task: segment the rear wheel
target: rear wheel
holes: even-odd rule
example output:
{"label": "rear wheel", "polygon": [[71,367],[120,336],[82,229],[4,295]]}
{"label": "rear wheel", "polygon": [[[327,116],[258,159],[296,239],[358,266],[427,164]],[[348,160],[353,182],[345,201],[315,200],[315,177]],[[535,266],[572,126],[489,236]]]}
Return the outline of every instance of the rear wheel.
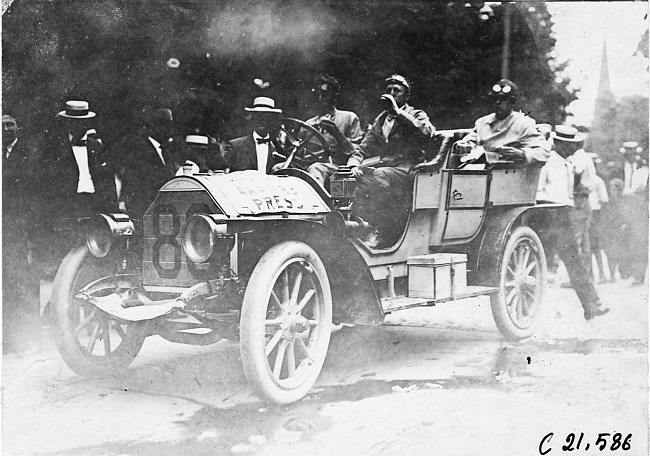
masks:
{"label": "rear wheel", "polygon": [[102,311],[91,303],[88,298],[107,298],[120,289],[125,290],[133,286],[133,277],[129,275],[120,275],[119,280],[114,277],[114,262],[108,257],[99,259],[92,256],[84,245],[70,251],[63,261],[54,280],[52,292],[52,300],[56,345],[63,359],[72,370],[83,376],[102,376],[113,375],[128,366],[137,355],[145,339],[145,333],[137,323],[127,324]]}
{"label": "rear wheel", "polygon": [[312,387],[319,375],[325,359],[331,334],[332,302],[328,277],[322,262],[314,250],[303,242],[289,241],[274,246],[263,255],[252,273],[244,296],[241,318],[241,355],[244,371],[250,384],[262,398],[275,403],[286,404],[301,400]]}
{"label": "rear wheel", "polygon": [[542,244],[537,234],[530,227],[517,227],[510,236],[505,247],[500,267],[499,284],[499,293],[491,295],[491,306],[497,327],[508,340],[519,340],[532,336],[539,321],[542,309],[543,292],[547,279],[547,264]]}

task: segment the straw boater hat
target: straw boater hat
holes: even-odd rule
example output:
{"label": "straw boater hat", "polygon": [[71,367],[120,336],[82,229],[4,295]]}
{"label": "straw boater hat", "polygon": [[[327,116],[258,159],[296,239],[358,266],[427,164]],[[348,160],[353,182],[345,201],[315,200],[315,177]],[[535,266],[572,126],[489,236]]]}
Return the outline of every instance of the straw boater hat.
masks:
{"label": "straw boater hat", "polygon": [[185,141],[186,145],[193,146],[207,146],[209,141],[207,136],[201,135],[188,135],[185,137]]}
{"label": "straw boater hat", "polygon": [[245,107],[245,110],[251,112],[263,112],[278,113],[282,113],[281,109],[275,107],[275,102],[272,98],[268,97],[256,97],[253,102],[253,108]]}
{"label": "straw boater hat", "polygon": [[59,112],[57,116],[61,117],[73,119],[89,119],[95,117],[95,113],[89,110],[89,106],[88,102],[79,100],[70,100],[65,103],[65,110]]}
{"label": "straw boater hat", "polygon": [[638,147],[638,143],[635,141],[628,141],[623,143],[623,147],[619,150],[622,152],[626,152],[630,153],[631,152],[641,152],[642,148]]}
{"label": "straw boater hat", "polygon": [[583,141],[584,139],[583,135],[579,133],[577,129],[573,127],[564,125],[556,125],[555,130],[551,134],[551,138],[555,141],[561,141],[574,143],[578,143]]}

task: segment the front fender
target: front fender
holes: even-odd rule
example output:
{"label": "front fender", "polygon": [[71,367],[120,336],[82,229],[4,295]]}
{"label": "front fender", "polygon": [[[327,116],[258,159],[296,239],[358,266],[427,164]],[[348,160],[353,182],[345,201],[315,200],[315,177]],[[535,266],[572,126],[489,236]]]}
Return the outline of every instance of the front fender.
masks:
{"label": "front fender", "polygon": [[248,245],[248,252],[244,252],[244,274],[248,276],[263,253],[278,242],[292,240],[304,242],[315,250],[325,265],[333,294],[333,318],[336,323],[351,323],[363,325],[375,325],[383,322],[383,312],[370,270],[359,252],[349,239],[319,222],[299,220],[275,220],[271,229],[268,222],[260,221],[247,223],[247,228],[251,230],[244,242]]}

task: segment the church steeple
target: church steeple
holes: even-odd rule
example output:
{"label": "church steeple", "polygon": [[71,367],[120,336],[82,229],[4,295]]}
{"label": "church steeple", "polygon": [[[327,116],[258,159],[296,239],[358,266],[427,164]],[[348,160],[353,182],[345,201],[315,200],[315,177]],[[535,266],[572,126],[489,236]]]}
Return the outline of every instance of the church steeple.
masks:
{"label": "church steeple", "polygon": [[616,99],[610,88],[610,83],[606,39],[603,39],[603,50],[600,77],[597,97],[595,101],[595,105],[594,114],[590,128],[590,134],[587,142],[584,147],[592,152],[600,154],[603,159],[608,160],[617,155],[618,148],[615,140],[616,133],[615,128],[617,115],[616,108]]}
{"label": "church steeple", "polygon": [[603,43],[603,47],[601,67],[600,76],[597,99],[596,104],[598,107],[599,102],[608,102],[615,101],[615,98],[613,94],[610,89],[610,84],[608,64],[606,38],[604,38]]}

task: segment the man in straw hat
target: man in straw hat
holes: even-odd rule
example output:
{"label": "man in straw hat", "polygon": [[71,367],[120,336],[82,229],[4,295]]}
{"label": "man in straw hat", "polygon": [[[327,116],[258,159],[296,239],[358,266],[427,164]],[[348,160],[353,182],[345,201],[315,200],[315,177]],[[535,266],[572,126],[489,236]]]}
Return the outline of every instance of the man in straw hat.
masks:
{"label": "man in straw hat", "polygon": [[215,139],[205,135],[195,134],[190,134],[185,137],[181,159],[181,167],[176,171],[176,175],[190,175],[200,173],[207,173],[211,171],[222,170],[225,166],[219,148],[219,146]]}
{"label": "man in straw hat", "polygon": [[252,132],[245,136],[228,141],[224,148],[224,158],[231,172],[247,170],[256,170],[267,174],[272,170],[273,164],[272,155],[275,149],[271,140],[271,136],[279,120],[282,110],[275,107],[275,100],[269,97],[261,96],[255,98],[251,107],[244,108],[251,116]]}
{"label": "man in straw hat", "polygon": [[609,309],[602,306],[594,286],[591,275],[579,253],[578,245],[574,236],[574,218],[572,214],[575,205],[574,196],[574,183],[576,178],[573,165],[568,159],[581,147],[583,139],[577,129],[569,126],[558,125],[551,134],[554,144],[554,150],[551,154],[547,165],[546,172],[542,172],[537,195],[538,202],[560,204],[564,206],[557,211],[552,233],[545,233],[545,249],[550,239],[554,239],[557,245],[548,247],[556,250],[564,263],[574,288],[583,308],[585,319],[589,320],[607,313]]}
{"label": "man in straw hat", "polygon": [[65,109],[59,112],[56,117],[59,124],[55,132],[56,136],[50,141],[44,157],[42,169],[43,174],[38,190],[46,204],[42,206],[47,226],[45,230],[53,236],[42,246],[47,250],[53,249],[58,252],[41,252],[43,261],[53,258],[56,262],[46,267],[55,271],[59,260],[67,253],[71,239],[54,234],[55,232],[72,234],[78,219],[99,213],[117,210],[117,196],[114,169],[92,124],[96,114],[90,110],[88,102],[81,100],[70,100],[65,103]]}
{"label": "man in straw hat", "polygon": [[58,209],[63,216],[81,216],[100,211],[114,210],[117,202],[114,175],[106,160],[103,145],[89,122],[97,115],[89,109],[88,101],[72,100],[65,103],[65,109],[56,114],[61,126],[61,134],[50,150],[45,162],[49,179],[48,195],[59,203]]}

